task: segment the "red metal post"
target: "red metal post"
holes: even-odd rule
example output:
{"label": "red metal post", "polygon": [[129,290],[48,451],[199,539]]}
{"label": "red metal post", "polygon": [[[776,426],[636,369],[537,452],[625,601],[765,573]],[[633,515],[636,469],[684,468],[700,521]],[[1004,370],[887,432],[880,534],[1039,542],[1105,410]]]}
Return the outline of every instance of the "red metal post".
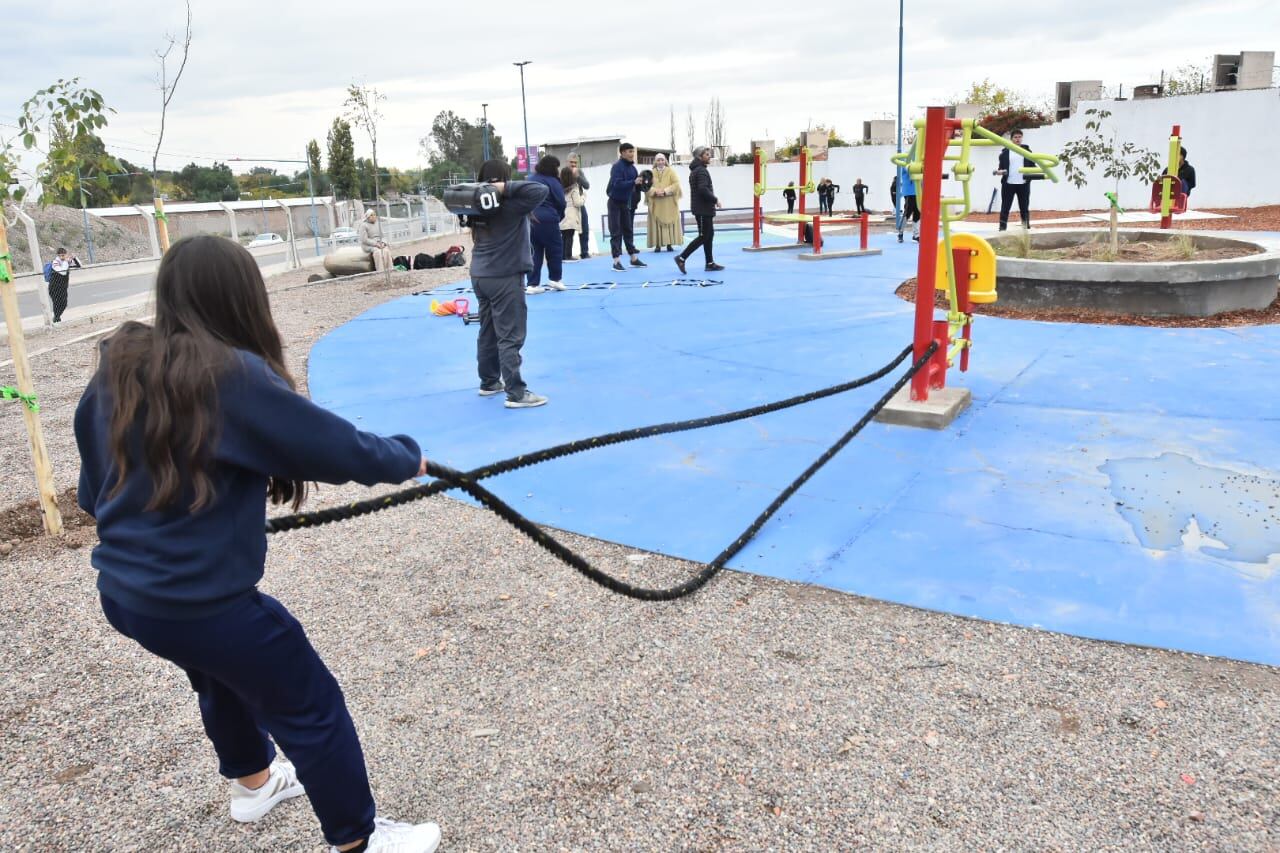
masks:
{"label": "red metal post", "polygon": [[[918,247],[917,286],[917,299],[914,328],[914,359],[918,361],[934,338],[933,325],[936,271],[938,256],[937,247],[940,217],[940,199],[943,159],[946,150],[948,132],[944,107],[929,107],[926,114],[925,143],[922,184],[918,194],[921,205],[920,237]],[[914,401],[927,401],[935,360],[913,376],[910,398]],[[943,362],[945,366],[945,352],[941,352]]]}
{"label": "red metal post", "polygon": [[869,234],[869,219],[868,215],[865,211],[861,216],[860,227],[860,248],[865,251],[868,248]]}
{"label": "red metal post", "polygon": [[[972,275],[970,271],[970,262],[974,252],[968,249],[953,249],[953,259],[957,282],[957,292],[959,311],[971,317],[972,313],[972,304],[970,300],[970,288],[972,280]],[[967,343],[961,351],[959,368],[962,373],[968,370],[970,351]],[[965,324],[962,334],[963,340],[967,342],[971,341],[971,321]]]}
{"label": "red metal post", "polygon": [[813,254],[820,255],[822,251],[821,220],[821,216],[816,216],[812,218],[814,249]]}
{"label": "red metal post", "polygon": [[[753,248],[760,248],[761,244],[762,216],[761,203],[762,195],[756,193],[754,198],[753,217]],[[761,149],[756,149],[754,161],[754,177],[753,190],[762,185],[762,153]]]}

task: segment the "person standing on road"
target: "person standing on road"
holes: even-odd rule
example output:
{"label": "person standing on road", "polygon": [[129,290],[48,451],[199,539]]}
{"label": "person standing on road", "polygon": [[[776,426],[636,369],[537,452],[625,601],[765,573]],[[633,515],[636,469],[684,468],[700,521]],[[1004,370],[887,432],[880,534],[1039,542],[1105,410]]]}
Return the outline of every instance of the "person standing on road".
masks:
{"label": "person standing on road", "polygon": [[488,160],[481,166],[479,181],[493,185],[500,197],[500,204],[495,211],[470,219],[473,242],[471,272],[473,288],[479,304],[480,327],[477,345],[477,358],[481,397],[494,396],[506,392],[506,408],[526,408],[545,405],[547,398],[528,391],[521,374],[521,350],[527,334],[527,305],[525,299],[525,276],[533,269],[529,216],[549,196],[548,186],[535,181],[511,181],[510,165],[502,160]]}
{"label": "person standing on road", "polygon": [[[340,686],[312,645],[302,626],[280,601],[259,591],[268,549],[265,528],[267,502],[301,508],[310,482],[398,483],[426,475],[427,462],[414,438],[366,433],[298,393],[286,365],[261,272],[247,249],[219,236],[196,236],[176,241],[161,261],[156,277],[154,325],[128,321],[101,345],[99,366],[76,407],[73,426],[81,463],[76,501],[96,522],[98,541],[91,556],[102,613],[115,631],[182,670],[197,695],[205,732],[228,784],[230,818],[239,823],[255,823],[283,802],[306,794],[328,844],[341,851],[376,853],[433,853],[442,836],[436,823],[400,824],[377,815],[362,748]],[[131,766],[128,745],[116,743],[119,782],[150,792],[158,768]],[[228,831],[209,848],[256,846],[250,835]],[[167,805],[154,800],[150,806],[161,821]],[[187,757],[185,767],[204,765]]]}
{"label": "person standing on road", "polygon": [[686,271],[686,260],[700,246],[704,249],[705,271],[720,271],[725,268],[715,262],[713,252],[714,230],[714,217],[722,205],[715,194],[712,180],[708,167],[713,150],[705,145],[694,149],[689,178],[691,207],[697,223],[698,235],[674,260],[683,275]]}
{"label": "person standing on road", "polygon": [[54,323],[59,323],[68,303],[70,269],[74,268],[78,269],[82,266],[78,258],[69,254],[65,248],[58,248],[55,257],[50,263],[50,273],[48,283],[48,290],[52,306]]}
{"label": "person standing on road", "polygon": [[643,182],[635,166],[636,150],[634,145],[625,141],[619,145],[619,160],[614,163],[607,188],[608,204],[608,218],[614,271],[624,271],[620,258],[624,245],[630,257],[630,264],[634,267],[646,267],[634,243],[634,216],[632,204],[637,187]]}
{"label": "person standing on road", "polygon": [[383,239],[377,216],[373,209],[366,209],[365,214],[365,219],[362,223],[359,230],[360,245],[364,252],[372,256],[375,271],[382,271],[391,269],[393,265],[393,258],[387,243]]}

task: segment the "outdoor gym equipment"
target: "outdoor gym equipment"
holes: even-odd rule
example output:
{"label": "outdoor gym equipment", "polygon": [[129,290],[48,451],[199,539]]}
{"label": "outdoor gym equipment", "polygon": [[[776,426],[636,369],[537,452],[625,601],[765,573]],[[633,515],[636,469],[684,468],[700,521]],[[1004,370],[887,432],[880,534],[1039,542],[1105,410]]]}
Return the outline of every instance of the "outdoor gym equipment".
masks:
{"label": "outdoor gym equipment", "polygon": [[1160,229],[1167,230],[1171,228],[1173,214],[1186,213],[1188,205],[1188,198],[1182,187],[1182,182],[1178,176],[1181,148],[1180,125],[1173,125],[1169,142],[1169,157],[1165,171],[1152,186],[1150,205],[1150,212],[1161,214]]}
{"label": "outdoor gym equipment", "polygon": [[810,170],[810,151],[805,147],[800,150],[799,171],[799,185],[790,188],[795,190],[798,196],[798,215],[802,219],[790,220],[798,222],[796,244],[787,244],[768,246],[761,246],[761,237],[763,217],[762,198],[766,192],[787,190],[785,186],[771,187],[767,186],[767,166],[762,149],[756,148],[754,153],[753,216],[753,243],[745,251],[766,251],[782,249],[803,248],[806,244],[804,240],[804,223],[810,221],[806,215],[806,195],[816,191],[816,185]]}
{"label": "outdoor gym equipment", "polygon": [[[881,249],[868,249],[869,229],[869,215],[864,213],[856,217],[824,216],[819,214],[799,213],[797,214],[771,214],[765,217],[769,223],[783,223],[796,222],[800,223],[801,245],[804,244],[804,225],[810,225],[812,229],[813,252],[799,255],[800,260],[822,260],[876,254],[881,254]],[[860,249],[851,250],[823,253],[822,224],[833,225],[858,224],[860,228]],[[782,246],[765,248],[796,248],[796,245],[788,244]]]}
{"label": "outdoor gym equipment", "polygon": [[[934,351],[928,362],[912,379],[910,397],[915,402],[927,402],[931,389],[944,389],[947,369],[959,353],[962,371],[967,370],[973,317],[970,302],[996,301],[994,253],[985,241],[973,235],[952,238],[950,223],[962,220],[971,211],[970,181],[975,169],[969,158],[972,148],[1000,146],[1035,163],[1032,167],[1020,167],[1021,174],[1059,180],[1051,170],[1059,161],[1055,156],[1027,150],[976,124],[972,119],[947,119],[944,107],[928,107],[925,120],[916,120],[917,137],[909,151],[891,157],[893,164],[903,170],[914,183],[921,214],[913,354],[918,361],[931,347]],[[944,267],[949,306],[945,320],[934,320],[934,289],[926,283],[940,282]],[[942,179],[947,162],[952,163],[950,176],[961,184],[961,197],[942,197]],[[940,266],[939,251],[944,259]]]}

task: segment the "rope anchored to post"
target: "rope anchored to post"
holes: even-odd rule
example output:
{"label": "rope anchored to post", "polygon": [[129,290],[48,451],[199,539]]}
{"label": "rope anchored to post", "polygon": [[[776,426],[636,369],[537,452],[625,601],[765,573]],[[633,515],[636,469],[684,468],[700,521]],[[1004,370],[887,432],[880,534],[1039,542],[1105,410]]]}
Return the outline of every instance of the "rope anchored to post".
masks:
{"label": "rope anchored to post", "polygon": [[927,363],[938,347],[935,342],[850,429],[788,486],[728,547],[690,579],[665,589],[638,587],[611,576],[593,566],[477,482],[500,474],[591,449],[659,435],[681,432],[751,418],[842,393],[875,381],[889,374],[913,352],[910,345],[886,366],[869,375],[842,384],[752,408],[705,418],[643,427],[570,442],[466,472],[428,461],[427,472],[437,480],[377,498],[329,509],[270,519],[266,523],[266,533],[276,533],[340,521],[383,510],[456,488],[465,491],[491,511],[527,535],[530,539],[595,583],[625,596],[648,601],[668,601],[691,595],[711,580],[760,530],[779,508],[867,425],[902,387]]}

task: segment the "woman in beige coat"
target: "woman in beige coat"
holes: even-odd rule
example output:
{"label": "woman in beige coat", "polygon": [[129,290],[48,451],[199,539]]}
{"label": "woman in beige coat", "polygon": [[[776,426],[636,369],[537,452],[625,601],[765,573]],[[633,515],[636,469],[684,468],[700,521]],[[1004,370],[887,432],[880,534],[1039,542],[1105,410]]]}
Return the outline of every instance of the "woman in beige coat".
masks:
{"label": "woman in beige coat", "polygon": [[647,246],[657,251],[674,251],[673,247],[683,244],[680,214],[680,202],[683,192],[675,171],[669,167],[667,158],[660,154],[655,157],[653,165],[653,184],[647,195],[648,216],[647,235]]}
{"label": "woman in beige coat", "polygon": [[582,232],[582,210],[585,204],[585,198],[573,168],[567,166],[561,169],[559,176],[565,195],[565,214],[560,224],[560,229],[563,242],[563,260],[567,262],[580,259],[572,257],[576,233]]}

